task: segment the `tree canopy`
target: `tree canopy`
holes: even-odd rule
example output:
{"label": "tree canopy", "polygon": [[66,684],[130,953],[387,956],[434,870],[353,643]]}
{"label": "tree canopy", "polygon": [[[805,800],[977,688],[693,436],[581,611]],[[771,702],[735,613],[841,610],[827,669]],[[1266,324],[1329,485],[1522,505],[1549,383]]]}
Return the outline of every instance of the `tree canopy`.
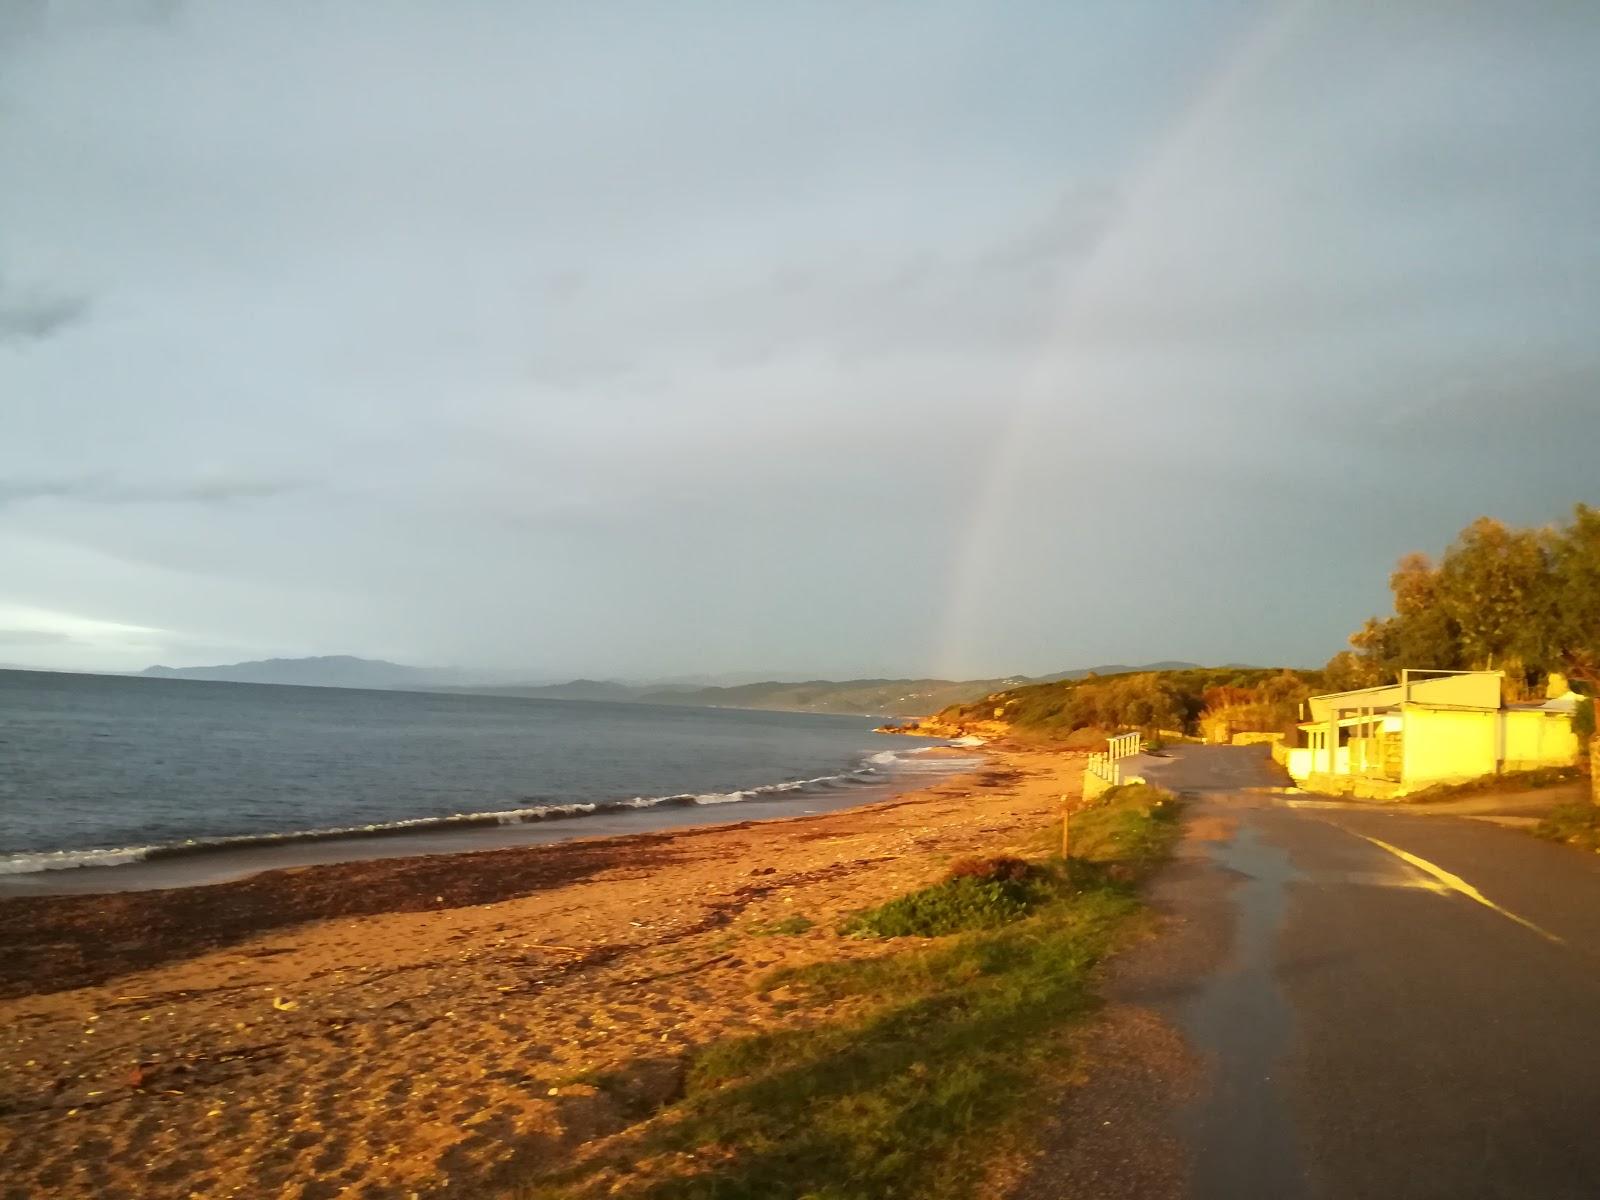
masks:
{"label": "tree canopy", "polygon": [[1446,669],[1502,669],[1515,684],[1526,687],[1553,671],[1593,686],[1600,685],[1600,510],[1580,504],[1567,524],[1531,529],[1514,528],[1488,517],[1480,517],[1460,533],[1437,564],[1420,552],[1404,556],[1389,579],[1395,607],[1392,616],[1370,619],[1350,638],[1352,650],[1336,655],[1326,668],[1330,683],[1353,687],[1392,681],[1403,667]]}

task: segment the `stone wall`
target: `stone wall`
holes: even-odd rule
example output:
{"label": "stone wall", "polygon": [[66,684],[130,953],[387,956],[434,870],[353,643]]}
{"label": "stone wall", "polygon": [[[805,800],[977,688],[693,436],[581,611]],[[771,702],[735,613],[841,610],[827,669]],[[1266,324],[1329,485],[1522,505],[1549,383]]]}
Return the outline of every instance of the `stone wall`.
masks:
{"label": "stone wall", "polygon": [[1384,800],[1398,799],[1414,788],[1408,789],[1405,785],[1392,781],[1355,776],[1320,773],[1310,775],[1298,784],[1302,790],[1330,796],[1344,796],[1361,799]]}
{"label": "stone wall", "polygon": [[1266,744],[1275,745],[1284,741],[1284,735],[1280,732],[1243,731],[1231,735],[1231,744],[1236,746]]}

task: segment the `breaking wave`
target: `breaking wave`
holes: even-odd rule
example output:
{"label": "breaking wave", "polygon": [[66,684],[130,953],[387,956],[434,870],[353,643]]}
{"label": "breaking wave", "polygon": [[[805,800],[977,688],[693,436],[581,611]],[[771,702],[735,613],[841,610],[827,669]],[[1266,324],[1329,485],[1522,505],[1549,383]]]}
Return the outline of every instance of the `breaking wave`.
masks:
{"label": "breaking wave", "polygon": [[894,776],[913,774],[949,774],[976,766],[980,758],[925,758],[921,749],[875,753],[852,771],[725,792],[689,793],[595,802],[545,804],[501,810],[404,819],[362,825],[304,830],[227,835],[132,847],[0,853],[0,876],[83,867],[102,867],[204,854],[306,842],[383,837],[446,830],[519,825],[667,806],[722,805],[787,793],[836,790],[881,783]]}

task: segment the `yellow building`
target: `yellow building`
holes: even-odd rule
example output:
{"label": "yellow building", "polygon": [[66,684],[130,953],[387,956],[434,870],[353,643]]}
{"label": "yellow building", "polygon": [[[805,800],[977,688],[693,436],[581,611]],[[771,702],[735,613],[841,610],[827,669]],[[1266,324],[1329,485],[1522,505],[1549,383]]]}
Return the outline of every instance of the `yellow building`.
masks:
{"label": "yellow building", "polygon": [[1438,783],[1461,781],[1501,772],[1575,764],[1580,746],[1571,726],[1579,698],[1560,681],[1552,690],[1559,692],[1542,703],[1506,705],[1502,700],[1503,671],[1459,672],[1406,670],[1395,685],[1316,696],[1306,701],[1308,719],[1299,725],[1303,744],[1288,750],[1286,765],[1292,777],[1310,790],[1389,797]]}

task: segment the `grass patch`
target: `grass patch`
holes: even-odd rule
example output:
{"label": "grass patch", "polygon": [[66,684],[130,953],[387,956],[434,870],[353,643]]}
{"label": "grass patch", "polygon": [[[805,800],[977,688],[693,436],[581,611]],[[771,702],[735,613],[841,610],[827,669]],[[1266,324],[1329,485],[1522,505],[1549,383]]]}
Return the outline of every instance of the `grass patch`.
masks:
{"label": "grass patch", "polygon": [[1536,836],[1600,853],[1600,807],[1592,803],[1581,801],[1558,806],[1532,830]]}
{"label": "grass patch", "polygon": [[1458,783],[1440,784],[1409,793],[1399,798],[1403,803],[1429,803],[1489,793],[1522,792],[1557,786],[1574,782],[1583,777],[1582,769],[1575,767],[1550,767],[1531,770],[1487,775]]}
{"label": "grass patch", "polygon": [[971,859],[955,863],[944,880],[848,918],[838,932],[854,937],[936,937],[969,930],[993,928],[1015,921],[1057,894],[1063,874],[1060,870],[1010,857],[983,860]]}
{"label": "grass patch", "polygon": [[958,929],[917,943],[888,942],[882,956],[779,970],[762,982],[814,1010],[844,1002],[845,1017],[713,1044],[691,1063],[684,1099],[638,1131],[609,1159],[545,1177],[519,1194],[530,1200],[568,1200],[605,1195],[667,1200],[849,1200],[888,1197],[948,1200],[975,1195],[994,1159],[1033,1127],[1029,1119],[1059,1084],[1072,1023],[1092,1008],[1091,968],[1124,937],[1125,921],[1140,908],[1134,883],[1170,846],[1177,830],[1176,807],[1164,792],[1133,786],[1077,817],[1083,856],[1066,863],[999,859],[957,864],[944,881],[860,915],[857,933],[889,937],[901,930]]}

